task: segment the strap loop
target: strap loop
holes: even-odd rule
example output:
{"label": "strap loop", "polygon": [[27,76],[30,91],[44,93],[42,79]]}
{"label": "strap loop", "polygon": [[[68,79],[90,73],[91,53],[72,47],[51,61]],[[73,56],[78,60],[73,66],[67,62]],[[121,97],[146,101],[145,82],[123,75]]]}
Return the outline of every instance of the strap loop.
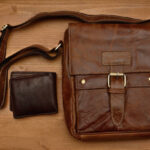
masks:
{"label": "strap loop", "polygon": [[58,45],[56,47],[49,51],[49,53],[59,53],[59,50],[62,46],[63,48],[63,42],[61,41],[59,41]]}

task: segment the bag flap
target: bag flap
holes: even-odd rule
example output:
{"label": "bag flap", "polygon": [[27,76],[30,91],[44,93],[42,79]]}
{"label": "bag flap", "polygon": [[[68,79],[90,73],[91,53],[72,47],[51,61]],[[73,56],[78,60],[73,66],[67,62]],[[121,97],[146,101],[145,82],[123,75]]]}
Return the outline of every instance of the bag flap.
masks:
{"label": "bag flap", "polygon": [[111,72],[111,67],[116,67],[121,66],[124,73],[131,72],[145,72],[150,70],[150,37],[150,23],[136,24],[95,24],[73,23],[69,25],[69,62],[70,74],[73,75],[99,74],[103,74]]}

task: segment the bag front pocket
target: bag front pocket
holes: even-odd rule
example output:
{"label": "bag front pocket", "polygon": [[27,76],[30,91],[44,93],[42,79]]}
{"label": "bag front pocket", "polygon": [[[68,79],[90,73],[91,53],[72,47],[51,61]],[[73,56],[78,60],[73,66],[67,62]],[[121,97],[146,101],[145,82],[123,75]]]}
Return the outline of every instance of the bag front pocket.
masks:
{"label": "bag front pocket", "polygon": [[75,80],[76,80],[76,107],[77,121],[76,123],[77,127],[77,131],[80,133],[95,132],[113,130],[114,127],[112,122],[111,120],[109,99],[109,95],[107,91],[107,76],[105,75],[94,75],[90,76],[77,76]]}
{"label": "bag front pocket", "polygon": [[106,132],[110,132],[125,131],[129,132],[140,131],[145,131],[150,130],[150,83],[149,79],[150,73],[133,73],[131,74],[126,74],[127,82],[126,90],[125,95],[124,112],[123,119],[122,123],[117,127],[114,124],[112,120],[111,112],[110,95],[108,91],[109,89],[107,84],[108,80],[107,79],[108,75],[97,75],[77,76],[75,78],[75,86],[76,90],[75,94],[76,100],[76,129],[78,133],[85,133]]}

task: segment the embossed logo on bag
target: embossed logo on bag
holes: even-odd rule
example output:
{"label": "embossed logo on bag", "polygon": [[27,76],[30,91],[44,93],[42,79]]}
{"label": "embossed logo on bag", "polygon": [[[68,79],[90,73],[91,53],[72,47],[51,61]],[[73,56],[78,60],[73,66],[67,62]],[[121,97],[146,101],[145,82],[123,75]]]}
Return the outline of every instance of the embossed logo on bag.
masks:
{"label": "embossed logo on bag", "polygon": [[105,65],[130,65],[131,63],[131,56],[130,52],[114,52],[111,51],[107,52],[103,52],[102,55],[102,64]]}

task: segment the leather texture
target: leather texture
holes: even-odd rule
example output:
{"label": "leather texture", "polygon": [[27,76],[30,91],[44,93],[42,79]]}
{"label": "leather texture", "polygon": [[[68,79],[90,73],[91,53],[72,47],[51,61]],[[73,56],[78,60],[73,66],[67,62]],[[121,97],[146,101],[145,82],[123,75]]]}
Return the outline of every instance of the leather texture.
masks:
{"label": "leather texture", "polygon": [[[149,49],[150,23],[146,22],[141,24],[120,24],[116,23],[110,24],[109,23],[97,24],[73,23],[69,24],[69,27],[65,34],[64,42],[63,61],[63,92],[64,108],[67,125],[70,132],[76,138],[84,140],[95,139],[107,137],[134,136],[143,136],[150,135],[150,79],[149,81],[150,73],[150,53]],[[108,77],[109,73],[123,73],[126,77],[126,86],[123,85],[125,81],[124,76],[110,76],[110,87],[108,87]],[[109,60],[104,60],[105,58],[109,58]]]}
{"label": "leather texture", "polygon": [[[26,55],[25,51],[21,51],[21,55],[18,53],[7,59],[3,60],[5,56],[7,40],[10,30],[22,28],[42,19],[52,19],[67,18],[80,21],[84,23],[71,23],[65,32],[63,56],[62,61],[63,68],[62,72],[63,76],[62,81],[62,89],[64,108],[64,112],[67,126],[71,134],[76,138],[84,140],[113,137],[122,137],[143,136],[150,135],[150,83],[149,79],[150,73],[150,54],[149,47],[150,39],[149,41],[150,31],[150,20],[143,20],[110,15],[88,15],[76,12],[60,11],[62,12],[41,13],[21,24],[14,26],[8,25],[2,32],[0,47],[0,54],[3,61],[0,64],[0,81],[1,85],[0,90],[1,91],[0,98],[0,106],[3,107],[6,90],[6,81],[7,70],[12,63]],[[110,76],[110,88],[108,85],[108,75],[111,73],[118,73],[118,72],[123,74],[127,77],[126,86],[124,86],[125,80],[122,76]],[[29,47],[27,50],[31,49],[28,54],[32,53],[33,48]],[[38,50],[39,46],[34,49]]]}
{"label": "leather texture", "polygon": [[[7,46],[7,42],[9,34],[14,30],[23,28],[44,19],[70,19],[75,20],[86,23],[107,23],[112,24],[110,23],[131,24],[133,23],[138,24],[142,24],[150,21],[150,20],[144,20],[126,17],[119,16],[113,15],[90,15],[78,12],[70,11],[57,11],[55,12],[43,12],[36,15],[24,22],[20,24],[16,25],[12,25],[8,24],[1,30],[0,43],[0,82],[2,82],[1,86],[0,89],[1,92],[0,97],[0,109],[3,108],[5,100],[7,88],[7,69],[4,69],[5,71],[2,70],[3,66],[7,63],[5,60],[6,50]],[[36,46],[35,50],[36,49],[41,49],[41,46]],[[30,53],[30,51],[28,48],[28,52]],[[13,55],[12,57],[17,57]],[[31,51],[32,55],[34,54]],[[17,53],[17,55],[21,55],[19,54]],[[7,67],[5,68],[8,68],[8,64]],[[8,60],[7,57],[6,59]],[[28,55],[30,55],[29,53]],[[10,59],[12,59],[11,57]],[[32,50],[32,47],[31,48]],[[2,78],[2,81],[1,80]]]}
{"label": "leather texture", "polygon": [[13,72],[11,73],[10,84],[10,110],[13,111],[14,118],[19,118],[36,115],[45,114],[53,114],[58,112],[57,100],[56,87],[56,73],[48,72]]}
{"label": "leather texture", "polygon": [[125,90],[126,92],[124,85],[124,78],[122,77],[112,77],[110,78],[111,82],[111,86],[108,90],[109,94],[110,104],[111,117],[114,125],[118,128],[121,123],[122,123],[124,116],[125,99]]}
{"label": "leather texture", "polygon": [[7,90],[7,76],[9,67],[13,64],[21,59],[26,58],[30,56],[35,56],[40,55],[46,59],[51,60],[55,59],[56,58],[60,55],[62,47],[63,47],[61,40],[60,42],[58,43],[62,45],[56,50],[56,48],[54,48],[50,50],[46,48],[39,45],[33,45],[25,48],[19,51],[4,59],[0,64],[0,92],[1,90],[0,99],[0,108],[2,108],[4,104]]}
{"label": "leather texture", "polygon": [[[7,43],[8,37],[11,31],[12,32],[14,30],[23,28],[32,24],[36,22],[40,21],[44,19],[68,19],[77,20],[81,22],[92,23],[129,23],[127,24],[135,23],[139,24],[145,22],[149,22],[149,20],[143,20],[126,17],[117,16],[113,15],[88,15],[83,13],[71,11],[58,11],[56,12],[43,12],[38,14],[34,16],[28,20],[20,24],[16,25],[12,25],[8,24],[1,30],[0,43],[0,63],[1,61],[0,67],[1,65],[0,69],[5,64],[4,61],[6,53]],[[4,80],[2,83],[2,87],[0,87],[1,94],[0,95],[0,108],[3,108],[5,100],[7,88],[7,82],[6,84],[7,76],[7,72],[3,73],[3,71],[1,71],[0,76],[3,76],[2,80]],[[37,50],[39,47],[40,46],[37,46]],[[31,52],[28,49],[29,53]],[[6,68],[5,70],[7,70]]]}

